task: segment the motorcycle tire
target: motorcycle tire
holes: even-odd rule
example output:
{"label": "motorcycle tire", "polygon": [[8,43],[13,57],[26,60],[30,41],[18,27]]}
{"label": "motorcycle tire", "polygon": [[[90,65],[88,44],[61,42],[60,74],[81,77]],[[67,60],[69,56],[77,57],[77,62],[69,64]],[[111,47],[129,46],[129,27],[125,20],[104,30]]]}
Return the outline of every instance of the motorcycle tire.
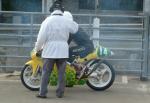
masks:
{"label": "motorcycle tire", "polygon": [[112,65],[107,62],[108,61],[102,60],[104,61],[101,61],[94,66],[94,67],[96,70],[95,71],[101,66],[106,66],[111,76],[109,80],[110,81],[107,81],[105,85],[100,85],[102,84],[96,85],[98,84],[93,84],[89,78],[87,80],[86,84],[92,89],[98,91],[103,91],[107,89],[111,86],[112,86],[113,83],[115,79],[115,71],[112,66]]}
{"label": "motorcycle tire", "polygon": [[[24,75],[26,69],[30,68],[31,70],[32,71],[32,67],[29,65],[25,65],[22,70],[21,73],[20,77],[21,79],[22,84],[28,89],[32,91],[38,91],[39,89],[39,87],[36,87],[28,85],[25,80]],[[31,71],[31,75],[32,73]]]}

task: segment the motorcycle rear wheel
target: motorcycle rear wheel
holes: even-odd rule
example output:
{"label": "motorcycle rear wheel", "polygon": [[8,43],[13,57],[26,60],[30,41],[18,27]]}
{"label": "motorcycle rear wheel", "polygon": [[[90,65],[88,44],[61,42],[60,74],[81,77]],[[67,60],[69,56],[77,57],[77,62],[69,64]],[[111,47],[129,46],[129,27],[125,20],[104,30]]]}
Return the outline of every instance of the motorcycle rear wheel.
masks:
{"label": "motorcycle rear wheel", "polygon": [[110,65],[107,61],[103,60],[105,61],[96,62],[98,63],[94,64],[92,68],[93,68],[97,69],[91,74],[90,75],[87,80],[86,84],[92,89],[98,91],[102,91],[107,89],[111,86],[112,86],[113,83],[115,79],[115,72],[112,66],[113,65]]}

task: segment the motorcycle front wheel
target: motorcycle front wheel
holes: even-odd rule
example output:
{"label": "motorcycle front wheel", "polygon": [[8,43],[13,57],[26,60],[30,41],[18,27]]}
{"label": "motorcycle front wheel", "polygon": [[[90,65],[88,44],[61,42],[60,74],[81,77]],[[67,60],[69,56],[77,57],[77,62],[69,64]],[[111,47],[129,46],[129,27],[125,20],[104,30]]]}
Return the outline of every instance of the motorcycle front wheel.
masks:
{"label": "motorcycle front wheel", "polygon": [[88,86],[94,90],[98,91],[102,91],[108,89],[113,83],[115,79],[115,72],[112,66],[113,65],[111,65],[106,61],[102,61],[98,62],[94,64],[89,68],[94,69],[96,70],[92,72],[89,76],[86,83]]}
{"label": "motorcycle front wheel", "polygon": [[41,75],[41,73],[39,72],[35,75],[37,76],[33,76],[32,73],[33,73],[32,70],[32,66],[30,65],[25,65],[21,72],[21,76],[20,74],[21,78],[21,81],[24,86],[30,90],[34,91],[38,91],[40,87]]}

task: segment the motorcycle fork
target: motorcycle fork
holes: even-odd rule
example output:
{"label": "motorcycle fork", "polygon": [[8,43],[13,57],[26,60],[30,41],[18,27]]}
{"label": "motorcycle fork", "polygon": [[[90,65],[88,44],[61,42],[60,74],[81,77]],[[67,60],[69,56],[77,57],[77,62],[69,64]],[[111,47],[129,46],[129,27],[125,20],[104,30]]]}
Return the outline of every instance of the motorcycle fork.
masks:
{"label": "motorcycle fork", "polygon": [[33,74],[33,75],[35,78],[38,74],[39,73],[43,72],[42,71],[40,65],[37,65],[37,67],[34,73]]}
{"label": "motorcycle fork", "polygon": [[42,70],[41,66],[42,67],[43,66],[43,62],[40,60],[31,60],[27,62],[26,65],[30,65],[32,68],[32,76],[36,76],[38,72]]}

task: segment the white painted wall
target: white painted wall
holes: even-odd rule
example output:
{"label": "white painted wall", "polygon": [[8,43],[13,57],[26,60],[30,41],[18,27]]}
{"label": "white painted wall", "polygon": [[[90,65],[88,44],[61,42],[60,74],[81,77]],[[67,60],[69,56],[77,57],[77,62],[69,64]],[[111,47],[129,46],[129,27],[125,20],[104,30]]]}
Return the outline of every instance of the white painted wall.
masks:
{"label": "white painted wall", "polygon": [[53,2],[53,0],[42,0],[42,12],[45,13],[43,12],[47,13],[45,12],[49,13],[49,9]]}
{"label": "white painted wall", "polygon": [[[94,18],[93,23],[93,28],[94,26],[93,33],[93,38],[99,39],[100,31],[99,32],[100,19],[98,18]],[[99,40],[93,40],[94,47],[96,48],[99,44]]]}
{"label": "white painted wall", "polygon": [[45,0],[42,0],[42,11],[44,14],[45,8]]}
{"label": "white painted wall", "polygon": [[46,7],[46,12],[49,13],[49,9],[52,4],[53,4],[53,0],[47,0],[47,6],[46,4],[47,9]]}
{"label": "white painted wall", "polygon": [[149,13],[150,15],[150,0],[144,0],[144,5],[143,3],[144,7],[143,5],[143,10],[145,13]]}

